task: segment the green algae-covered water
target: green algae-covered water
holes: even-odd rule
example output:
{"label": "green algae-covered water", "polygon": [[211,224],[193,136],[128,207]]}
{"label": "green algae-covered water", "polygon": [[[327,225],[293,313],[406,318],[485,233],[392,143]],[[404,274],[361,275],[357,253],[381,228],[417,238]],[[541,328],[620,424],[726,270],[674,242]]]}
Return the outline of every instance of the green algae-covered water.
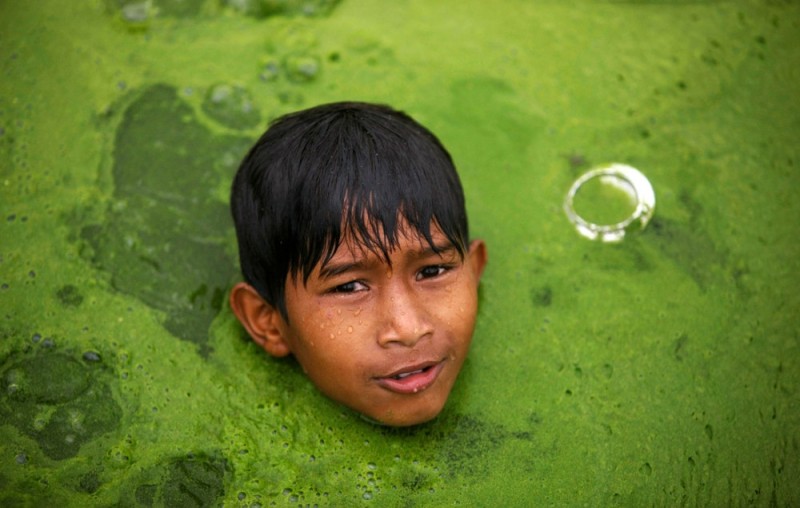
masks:
{"label": "green algae-covered water", "polygon": [[[75,0],[0,3],[0,506],[135,506],[611,506],[797,506],[800,502],[800,204],[797,197],[800,123],[800,5],[789,1],[441,1]],[[319,395],[294,362],[270,359],[247,339],[224,302],[238,276],[235,240],[227,209],[228,186],[240,159],[271,118],[299,108],[345,99],[385,102],[407,111],[439,135],[454,157],[466,189],[472,233],[487,240],[490,250],[473,349],[445,411],[433,422],[410,430],[377,427]],[[655,216],[647,229],[612,246],[581,238],[563,214],[562,201],[572,182],[589,168],[611,162],[630,164],[649,176],[658,200]]]}

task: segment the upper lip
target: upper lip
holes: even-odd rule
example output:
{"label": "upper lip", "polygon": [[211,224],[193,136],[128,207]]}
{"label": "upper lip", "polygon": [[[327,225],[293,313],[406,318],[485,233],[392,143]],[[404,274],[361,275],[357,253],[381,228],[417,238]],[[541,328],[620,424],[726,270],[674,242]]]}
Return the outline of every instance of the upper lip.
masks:
{"label": "upper lip", "polygon": [[442,362],[444,360],[432,360],[402,367],[397,369],[386,375],[376,376],[378,378],[388,378],[395,377],[401,374],[411,373],[425,369],[436,365]]}

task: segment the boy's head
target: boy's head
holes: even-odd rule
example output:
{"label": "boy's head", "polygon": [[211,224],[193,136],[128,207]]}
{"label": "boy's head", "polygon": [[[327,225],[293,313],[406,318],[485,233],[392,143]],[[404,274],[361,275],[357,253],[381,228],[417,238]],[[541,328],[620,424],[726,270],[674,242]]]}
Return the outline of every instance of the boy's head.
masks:
{"label": "boy's head", "polygon": [[487,258],[482,241],[469,242],[463,192],[451,158],[434,135],[406,115],[384,106],[359,103],[332,103],[285,116],[273,123],[244,159],[234,181],[231,200],[245,282],[233,288],[230,298],[232,309],[255,341],[274,357],[293,354],[321,392],[375,420],[391,425],[412,425],[434,418],[443,406],[468,351],[477,310],[477,284]]}

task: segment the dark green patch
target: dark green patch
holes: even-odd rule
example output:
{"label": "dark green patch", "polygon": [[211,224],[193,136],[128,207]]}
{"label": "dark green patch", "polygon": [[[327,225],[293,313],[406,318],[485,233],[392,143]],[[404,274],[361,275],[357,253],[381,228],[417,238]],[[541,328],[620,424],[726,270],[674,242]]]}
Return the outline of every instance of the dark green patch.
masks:
{"label": "dark green patch", "polygon": [[502,426],[496,425],[492,426],[479,419],[469,415],[461,415],[456,419],[454,427],[443,437],[443,443],[442,452],[452,475],[474,475],[482,464],[481,457],[497,448],[505,440],[512,437]]}
{"label": "dark green patch", "polygon": [[[423,439],[434,447],[430,450],[437,459],[444,459],[451,477],[458,475],[473,475],[478,473],[482,457],[498,448],[508,439],[530,439],[531,434],[527,432],[510,432],[501,425],[491,425],[471,415],[454,415],[452,416],[443,416],[430,424],[414,427],[399,428],[381,427],[382,431],[385,435],[415,437]],[[432,480],[420,471],[402,481],[405,487],[415,489],[419,486],[426,486]]]}
{"label": "dark green patch", "polygon": [[675,359],[679,361],[682,361],[686,353],[686,346],[689,338],[687,334],[683,334],[674,341],[674,351],[673,351]]}
{"label": "dark green patch", "polygon": [[101,482],[97,473],[93,471],[82,476],[79,482],[79,490],[90,494],[95,492],[100,488]]}
{"label": "dark green patch", "polygon": [[162,500],[166,506],[210,506],[215,505],[217,500],[224,494],[224,463],[210,460],[209,458],[201,458],[197,459],[181,459],[171,464],[168,478],[162,490]]}
{"label": "dark green patch", "polygon": [[43,354],[38,356],[19,361],[4,370],[2,378],[3,395],[14,401],[25,403],[57,404],[73,400],[83,393],[89,386],[89,373],[80,363],[73,359],[60,354]]}
{"label": "dark green patch", "polygon": [[688,229],[668,219],[655,217],[650,225],[647,232],[652,233],[641,236],[656,244],[666,256],[671,259],[696,282],[700,289],[705,290],[715,267],[723,266],[726,260],[726,254],[718,250],[711,239],[698,227]]}
{"label": "dark green patch", "polygon": [[140,505],[149,507],[153,506],[155,501],[155,497],[158,491],[158,486],[150,484],[144,484],[137,487],[135,491],[135,497],[136,503]]}
{"label": "dark green patch", "polygon": [[534,288],[531,292],[531,298],[534,305],[540,307],[547,307],[551,305],[553,296],[552,293],[552,288],[548,285],[538,288]]}
{"label": "dark green patch", "polygon": [[169,460],[145,470],[142,474],[133,480],[134,485],[127,501],[123,499],[123,504],[143,507],[164,506],[199,507],[218,506],[225,493],[224,485],[225,476],[229,469],[227,461],[214,455],[201,454]]}
{"label": "dark green patch", "polygon": [[99,370],[88,368],[69,356],[54,352],[41,352],[34,356],[15,361],[8,360],[2,371],[2,394],[0,398],[0,423],[13,425],[22,433],[35,440],[46,455],[56,461],[76,456],[82,444],[116,428],[121,418],[121,409],[113,397],[109,386],[99,378]]}
{"label": "dark green patch", "polygon": [[227,186],[251,141],[245,137],[215,136],[199,123],[192,110],[169,85],[156,85],[146,89],[127,109],[115,135],[113,174],[115,189],[105,224],[84,226],[81,236],[91,248],[86,249],[95,265],[111,274],[111,283],[115,289],[134,296],[166,315],[164,327],[177,337],[197,343],[201,354],[208,355],[207,329],[221,307],[226,287],[236,271],[233,261],[223,248],[233,229],[227,206],[217,198],[219,186]]}
{"label": "dark green patch", "polygon": [[64,307],[78,307],[82,303],[84,298],[76,286],[68,284],[59,289],[56,293],[56,296]]}
{"label": "dark green patch", "polygon": [[690,214],[690,224],[696,225],[698,220],[703,214],[703,205],[695,199],[690,192],[685,189],[682,189],[679,194],[679,199],[682,204]]}

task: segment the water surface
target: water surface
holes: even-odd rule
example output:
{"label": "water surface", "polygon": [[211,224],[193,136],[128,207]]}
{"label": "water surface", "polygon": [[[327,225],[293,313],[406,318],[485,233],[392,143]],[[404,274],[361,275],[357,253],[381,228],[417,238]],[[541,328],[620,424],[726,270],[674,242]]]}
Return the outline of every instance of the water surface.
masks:
{"label": "water surface", "polygon": [[[775,1],[520,1],[286,2],[271,10],[257,1],[38,1],[0,5],[0,505],[288,505],[465,506],[628,505],[790,506],[800,503],[800,407],[800,258],[798,184],[800,113],[800,5]],[[407,111],[438,134],[454,157],[465,185],[473,235],[486,239],[490,249],[474,346],[448,405],[438,420],[410,430],[376,427],[319,395],[294,362],[270,359],[249,342],[223,302],[238,276],[235,241],[227,210],[227,191],[239,160],[271,118],[299,108],[346,98],[387,103]],[[563,214],[562,201],[573,180],[593,166],[613,162],[629,163],[650,177],[659,203],[649,228],[615,246],[581,239]]]}

